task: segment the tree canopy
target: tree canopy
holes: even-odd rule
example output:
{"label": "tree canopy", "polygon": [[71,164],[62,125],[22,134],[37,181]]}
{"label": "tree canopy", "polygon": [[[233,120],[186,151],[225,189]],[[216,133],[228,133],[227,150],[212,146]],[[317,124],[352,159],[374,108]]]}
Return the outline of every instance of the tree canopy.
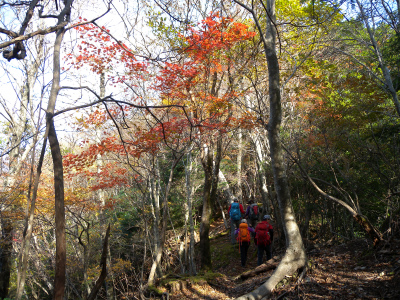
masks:
{"label": "tree canopy", "polygon": [[368,249],[377,253],[399,237],[400,150],[400,20],[399,1],[325,1],[321,0],[213,1],[72,1],[1,1],[0,6],[0,48],[2,52],[0,99],[0,228],[0,299],[108,299],[168,297],[157,289],[169,273],[180,278],[213,275],[222,262],[217,253],[233,256],[232,249],[237,250],[228,238],[216,252],[213,243],[216,223],[224,234],[233,229],[227,210],[236,198],[246,208],[249,203],[256,203],[262,213],[272,216],[275,231],[274,246],[280,254],[266,269],[274,271],[268,280],[241,294],[238,299],[260,299],[269,295],[290,275],[303,281],[310,267],[306,253],[318,241],[335,245],[364,238]]}

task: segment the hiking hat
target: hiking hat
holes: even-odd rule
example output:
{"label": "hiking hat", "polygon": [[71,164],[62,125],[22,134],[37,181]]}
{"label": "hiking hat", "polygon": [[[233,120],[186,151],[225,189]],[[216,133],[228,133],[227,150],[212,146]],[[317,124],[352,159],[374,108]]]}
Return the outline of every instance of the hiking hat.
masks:
{"label": "hiking hat", "polygon": [[238,202],[238,198],[234,198],[233,202],[234,200],[234,202]]}
{"label": "hiking hat", "polygon": [[247,225],[247,220],[246,219],[242,219],[241,222],[242,223],[246,223]]}
{"label": "hiking hat", "polygon": [[264,215],[263,220],[270,220],[271,219],[270,215]]}

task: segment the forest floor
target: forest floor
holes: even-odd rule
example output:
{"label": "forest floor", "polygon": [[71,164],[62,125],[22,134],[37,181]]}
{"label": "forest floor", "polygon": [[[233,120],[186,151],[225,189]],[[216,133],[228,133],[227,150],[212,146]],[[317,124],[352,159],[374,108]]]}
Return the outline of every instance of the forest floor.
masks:
{"label": "forest floor", "polygon": [[[400,299],[400,239],[396,240],[389,245],[376,252],[365,239],[361,239],[338,245],[316,243],[308,245],[307,250],[310,268],[300,282],[295,278],[287,278],[275,289],[271,299]],[[213,272],[195,277],[173,279],[181,284],[175,285],[171,282],[167,285],[170,289],[170,299],[207,299],[211,300],[228,299],[234,299],[255,289],[268,279],[273,270],[262,273],[245,280],[240,280],[239,275],[257,267],[257,260],[256,247],[253,242],[249,249],[247,267],[241,267],[238,245],[231,245],[229,241],[229,235],[220,221],[213,225],[213,233],[215,237],[211,241]],[[276,248],[273,255],[282,255],[284,249]]]}

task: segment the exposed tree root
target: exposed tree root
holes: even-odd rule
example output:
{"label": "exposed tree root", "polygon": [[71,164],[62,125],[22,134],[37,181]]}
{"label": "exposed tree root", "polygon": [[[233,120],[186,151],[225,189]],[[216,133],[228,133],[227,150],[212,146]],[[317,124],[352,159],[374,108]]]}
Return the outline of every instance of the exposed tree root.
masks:
{"label": "exposed tree root", "polygon": [[271,294],[271,293],[278,283],[288,275],[294,274],[297,270],[302,269],[306,267],[306,256],[304,251],[295,247],[289,247],[286,251],[284,256],[282,260],[277,267],[269,279],[259,287],[253,291],[235,299],[238,300],[259,300]]}
{"label": "exposed tree root", "polygon": [[282,258],[278,256],[276,256],[252,270],[247,271],[234,278],[234,280],[239,280],[237,279],[245,280],[249,278],[253,277],[261,273],[269,271],[274,269],[278,266],[279,262],[278,261]]}

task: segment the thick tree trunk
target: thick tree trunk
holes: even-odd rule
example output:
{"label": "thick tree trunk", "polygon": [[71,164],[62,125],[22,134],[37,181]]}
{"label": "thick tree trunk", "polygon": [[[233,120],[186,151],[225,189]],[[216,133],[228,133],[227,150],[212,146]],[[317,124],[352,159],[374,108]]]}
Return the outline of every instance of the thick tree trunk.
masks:
{"label": "thick tree trunk", "polygon": [[276,30],[274,25],[276,20],[275,13],[275,0],[266,0],[266,7],[267,27],[264,34],[253,7],[249,7],[235,0],[235,1],[251,12],[257,27],[262,38],[268,67],[269,83],[269,93],[270,115],[268,126],[268,134],[271,151],[271,160],[274,177],[274,182],[280,209],[284,224],[284,231],[286,236],[287,248],[284,257],[270,278],[262,285],[257,289],[237,299],[241,300],[248,299],[260,299],[270,294],[278,283],[287,275],[292,274],[299,269],[305,268],[307,259],[303,243],[298,226],[296,222],[290,196],[289,188],[285,171],[285,165],[283,151],[279,135],[282,117],[282,113],[280,91],[280,76],[278,59],[275,48],[276,42]]}

